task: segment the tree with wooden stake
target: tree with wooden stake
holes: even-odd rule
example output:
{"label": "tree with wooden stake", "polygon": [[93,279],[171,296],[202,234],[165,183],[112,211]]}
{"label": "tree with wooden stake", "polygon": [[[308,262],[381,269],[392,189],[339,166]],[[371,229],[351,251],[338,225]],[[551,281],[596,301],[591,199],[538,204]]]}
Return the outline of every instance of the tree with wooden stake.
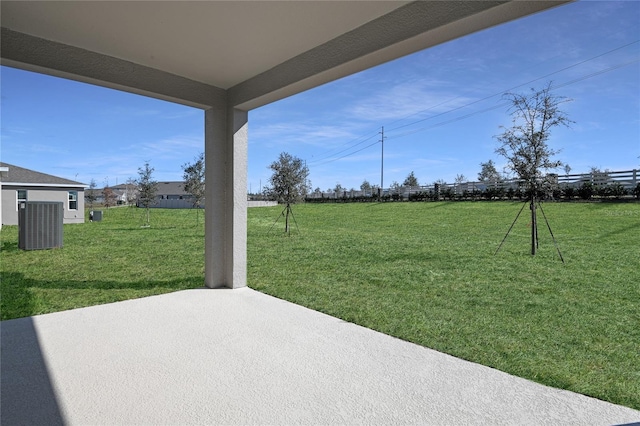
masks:
{"label": "tree with wooden stake", "polygon": [[295,221],[291,207],[291,205],[303,200],[309,191],[311,186],[308,180],[309,170],[304,161],[285,152],[282,152],[277,160],[268,167],[274,172],[269,179],[270,186],[267,191],[268,195],[277,200],[279,204],[284,204],[285,208],[279,217],[285,216],[285,234],[290,232],[289,216]]}
{"label": "tree with wooden stake", "polygon": [[[540,208],[544,217],[544,212],[537,200],[538,194],[546,183],[546,172],[563,166],[562,162],[552,158],[560,152],[549,147],[548,143],[552,129],[559,126],[569,126],[572,122],[560,108],[560,104],[571,101],[569,99],[551,94],[552,86],[549,82],[545,87],[540,90],[531,89],[529,94],[505,93],[504,98],[511,102],[510,112],[512,120],[512,126],[508,128],[500,126],[505,131],[495,138],[502,144],[495,152],[507,159],[507,168],[514,172],[530,195],[528,202],[530,207],[531,215],[531,254],[535,256],[538,246],[538,237],[536,209]],[[553,239],[553,234],[547,220],[547,225]]]}
{"label": "tree with wooden stake", "polygon": [[144,227],[150,227],[150,218],[149,211],[150,207],[156,204],[157,181],[153,179],[154,168],[150,166],[148,160],[143,167],[138,168],[139,178],[136,182],[138,189],[138,204],[146,209],[146,222]]}
{"label": "tree with wooden stake", "polygon": [[199,215],[198,211],[205,198],[205,168],[204,153],[200,153],[194,160],[194,164],[186,163],[182,166],[183,171],[184,187],[185,192],[192,196],[192,204],[196,211],[196,226],[199,222]]}

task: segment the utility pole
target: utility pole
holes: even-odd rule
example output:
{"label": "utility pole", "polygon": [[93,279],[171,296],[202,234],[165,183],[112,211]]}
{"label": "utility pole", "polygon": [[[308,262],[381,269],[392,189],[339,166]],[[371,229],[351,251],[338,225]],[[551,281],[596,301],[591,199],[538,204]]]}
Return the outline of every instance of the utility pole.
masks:
{"label": "utility pole", "polygon": [[380,191],[382,191],[383,187],[383,178],[384,158],[384,138],[385,140],[384,133],[384,127],[382,126],[380,134],[381,134],[381,178]]}

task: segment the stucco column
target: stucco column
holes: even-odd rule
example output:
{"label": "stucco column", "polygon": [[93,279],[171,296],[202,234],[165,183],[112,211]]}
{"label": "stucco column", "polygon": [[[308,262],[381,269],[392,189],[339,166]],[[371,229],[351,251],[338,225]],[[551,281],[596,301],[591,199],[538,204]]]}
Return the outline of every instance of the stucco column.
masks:
{"label": "stucco column", "polygon": [[205,111],[205,169],[206,189],[205,227],[205,286],[212,288],[224,287],[237,288],[246,286],[246,274],[247,202],[246,186],[248,137],[247,136],[247,112],[231,108],[224,104]]}

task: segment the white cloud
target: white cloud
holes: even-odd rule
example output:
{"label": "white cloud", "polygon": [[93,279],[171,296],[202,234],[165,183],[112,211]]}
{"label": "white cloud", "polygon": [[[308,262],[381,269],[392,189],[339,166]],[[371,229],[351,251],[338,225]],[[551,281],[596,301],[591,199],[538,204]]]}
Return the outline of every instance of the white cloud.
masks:
{"label": "white cloud", "polygon": [[257,144],[271,146],[299,146],[300,144],[325,148],[329,146],[347,142],[358,136],[348,126],[336,125],[318,125],[289,122],[280,123],[251,127],[249,131],[249,142],[253,145]]}
{"label": "white cloud", "polygon": [[142,151],[140,155],[148,157],[151,155],[155,158],[164,158],[169,159],[183,156],[185,152],[197,151],[199,152],[204,150],[204,142],[202,138],[191,136],[176,136],[163,139],[157,141],[147,142],[130,147],[133,151],[138,150]]}
{"label": "white cloud", "polygon": [[353,105],[345,109],[345,114],[359,120],[382,122],[392,120],[424,118],[430,114],[445,112],[473,101],[474,100],[462,95],[449,88],[450,84],[436,80],[420,80],[418,81],[407,81],[383,90],[378,90],[375,94],[363,98]]}

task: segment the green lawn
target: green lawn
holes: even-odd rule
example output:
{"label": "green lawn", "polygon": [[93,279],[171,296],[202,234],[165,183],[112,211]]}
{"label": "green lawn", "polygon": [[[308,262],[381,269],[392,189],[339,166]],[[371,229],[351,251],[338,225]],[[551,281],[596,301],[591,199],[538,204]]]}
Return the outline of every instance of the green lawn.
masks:
{"label": "green lawn", "polygon": [[195,211],[155,209],[151,211],[151,228],[140,227],[145,221],[144,210],[132,208],[111,208],[103,212],[103,221],[77,225],[64,225],[63,249],[24,251],[18,249],[18,231],[16,226],[4,226],[1,233],[2,249],[0,256],[2,276],[1,289],[0,313],[2,320],[124,300],[203,286],[204,266],[204,229],[202,212],[197,225]]}
{"label": "green lawn", "polygon": [[[248,240],[248,283],[256,289],[391,335],[546,384],[640,409],[640,203],[550,203],[543,206],[566,262],[562,265],[541,215],[539,219],[540,251],[536,257],[530,256],[530,232],[527,208],[497,255],[493,255],[522,204],[503,202],[415,203],[298,205],[293,208],[299,231],[294,226],[291,236],[284,236],[282,219],[273,227],[282,207],[249,209]],[[10,318],[202,286],[203,268],[202,215],[197,226],[194,211],[152,210],[151,229],[142,228],[142,211],[111,208],[100,223],[65,226],[64,249],[26,252],[17,249],[17,228],[5,227],[2,231],[2,319]]]}

